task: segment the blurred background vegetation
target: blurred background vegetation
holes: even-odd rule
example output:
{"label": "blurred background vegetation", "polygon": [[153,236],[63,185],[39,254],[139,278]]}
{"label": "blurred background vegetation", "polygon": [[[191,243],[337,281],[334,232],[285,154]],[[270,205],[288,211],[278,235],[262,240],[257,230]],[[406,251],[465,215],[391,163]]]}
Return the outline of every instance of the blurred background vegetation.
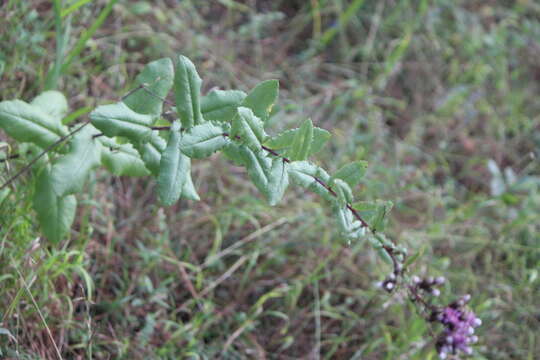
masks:
{"label": "blurred background vegetation", "polygon": [[[537,359],[540,352],[540,163],[540,4],[532,0],[157,0],[153,1],[79,0],[49,1],[4,0],[0,6],[0,100],[19,98],[27,100],[54,84],[67,95],[79,123],[93,106],[117,100],[132,87],[136,73],[149,61],[179,53],[191,57],[203,79],[205,92],[214,87],[248,89],[268,77],[280,79],[280,100],[270,127],[275,131],[295,126],[307,117],[334,134],[330,143],[315,161],[331,171],[358,157],[370,161],[368,175],[356,191],[362,199],[386,199],[395,202],[388,229],[389,236],[421,255],[413,267],[417,274],[448,277],[441,299],[444,304],[465,293],[472,294],[471,306],[483,321],[473,359]],[[31,173],[16,181],[9,196],[0,200],[0,358],[58,359],[51,335],[64,359],[436,359],[432,330],[400,292],[390,297],[372,285],[388,274],[389,268],[366,243],[344,243],[323,201],[299,189],[290,190],[280,205],[270,208],[258,194],[243,171],[220,157],[194,163],[195,180],[202,202],[183,201],[166,210],[157,205],[153,179],[114,178],[98,171],[86,189],[70,239],[57,248],[41,239],[31,207]],[[0,178],[3,182],[28,160],[1,161]],[[0,133],[0,158],[16,152]]]}

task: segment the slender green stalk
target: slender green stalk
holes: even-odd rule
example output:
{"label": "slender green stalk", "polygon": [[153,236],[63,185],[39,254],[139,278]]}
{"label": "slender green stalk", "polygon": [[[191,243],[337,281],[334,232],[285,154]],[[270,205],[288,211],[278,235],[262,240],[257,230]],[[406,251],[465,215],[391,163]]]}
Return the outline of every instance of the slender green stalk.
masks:
{"label": "slender green stalk", "polygon": [[73,48],[67,56],[66,60],[62,66],[60,72],[65,73],[69,68],[72,62],[83,50],[87,42],[95,33],[99,29],[106,19],[112,10],[113,6],[115,5],[118,0],[110,0],[109,2],[100,13],[98,17],[94,23],[85,31],[83,33]]}
{"label": "slender green stalk", "polygon": [[55,62],[53,67],[47,75],[45,87],[45,90],[56,89],[57,87],[58,80],[60,76],[60,72],[63,61],[64,50],[65,40],[64,36],[65,34],[63,30],[61,13],[62,7],[62,0],[53,0],[53,5],[55,26],[56,44],[56,51]]}
{"label": "slender green stalk", "polygon": [[65,9],[64,8],[61,12],[61,17],[63,18],[67,16],[77,10],[81,7],[88,3],[92,1],[93,0],[79,0]]}
{"label": "slender green stalk", "polygon": [[321,41],[322,48],[326,47],[333,39],[337,34],[340,29],[344,27],[348,24],[352,17],[360,8],[364,4],[365,0],[355,0],[350,4],[344,12],[340,14],[337,26],[333,26],[328,29],[322,34]]}

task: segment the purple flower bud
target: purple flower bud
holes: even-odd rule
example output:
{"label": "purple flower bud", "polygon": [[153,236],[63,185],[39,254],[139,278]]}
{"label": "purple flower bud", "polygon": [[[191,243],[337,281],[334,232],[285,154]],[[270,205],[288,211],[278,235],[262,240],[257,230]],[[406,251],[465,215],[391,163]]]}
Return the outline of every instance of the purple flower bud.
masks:
{"label": "purple flower bud", "polygon": [[440,290],[436,289],[433,289],[431,293],[432,293],[433,296],[438,297],[440,294]]}
{"label": "purple flower bud", "polygon": [[440,276],[436,278],[435,281],[436,284],[441,285],[445,283],[446,279],[444,277]]}

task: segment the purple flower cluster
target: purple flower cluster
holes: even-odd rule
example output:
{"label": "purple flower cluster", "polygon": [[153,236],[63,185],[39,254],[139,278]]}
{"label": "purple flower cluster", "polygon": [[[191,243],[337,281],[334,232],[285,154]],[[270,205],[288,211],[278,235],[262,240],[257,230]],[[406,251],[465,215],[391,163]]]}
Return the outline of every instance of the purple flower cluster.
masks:
{"label": "purple flower cluster", "polygon": [[465,309],[465,305],[470,299],[470,295],[465,295],[459,300],[446,306],[441,310],[437,310],[433,315],[433,320],[442,324],[445,328],[439,337],[436,344],[440,359],[444,359],[450,354],[457,355],[461,352],[468,355],[472,354],[472,349],[470,346],[478,341],[478,337],[474,335],[474,328],[481,325],[481,320],[475,316],[473,312]]}
{"label": "purple flower cluster", "polygon": [[417,276],[412,276],[412,284],[424,292],[433,296],[438,297],[440,294],[440,290],[435,287],[445,284],[446,279],[441,276],[434,278],[435,277],[421,278]]}

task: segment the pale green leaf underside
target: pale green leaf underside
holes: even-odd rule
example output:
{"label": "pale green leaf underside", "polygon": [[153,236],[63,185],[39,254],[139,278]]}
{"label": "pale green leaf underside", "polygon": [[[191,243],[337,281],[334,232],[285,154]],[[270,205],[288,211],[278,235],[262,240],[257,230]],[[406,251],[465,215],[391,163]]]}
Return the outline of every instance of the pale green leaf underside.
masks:
{"label": "pale green leaf underside", "polygon": [[285,162],[282,158],[271,158],[267,156],[264,151],[258,150],[253,150],[245,146],[241,146],[240,151],[244,159],[243,161],[246,165],[249,176],[257,188],[267,199],[272,206],[278,203],[281,199],[289,183],[289,175],[288,171],[289,164]]}
{"label": "pale green leaf underside", "polygon": [[[272,149],[277,150],[285,150],[290,148],[292,144],[294,138],[300,129],[298,128],[295,129],[287,130],[278,135],[267,140],[264,145]],[[314,126],[313,131],[313,140],[310,148],[309,155],[312,155],[320,151],[329,139],[330,139],[331,135],[328,131]]]}
{"label": "pale green leaf underside", "polygon": [[164,150],[166,146],[166,141],[159,135],[158,131],[153,131],[150,137],[147,142],[140,142],[136,144],[136,148],[139,153],[141,158],[145,165],[155,177],[159,174],[159,171],[161,155]]}
{"label": "pale green leaf underside", "polygon": [[237,114],[233,117],[231,128],[231,138],[235,141],[239,141],[254,150],[260,149],[266,137],[266,133],[264,132],[263,123],[259,118],[255,116],[251,109],[243,107],[239,107],[237,110]]}
{"label": "pale green leaf underside", "polygon": [[43,111],[48,114],[60,123],[62,118],[66,116],[68,109],[68,105],[67,101],[65,97],[61,92],[54,90],[50,90],[41,93],[36,97],[32,100],[31,105],[35,106],[39,108]]}
{"label": "pale green leaf underside", "polygon": [[208,122],[195,126],[183,135],[180,145],[181,151],[186,155],[192,158],[202,158],[207,157],[226,146],[231,141],[223,134],[227,132],[227,127],[222,124],[215,124]]}
{"label": "pale green leaf underside", "polygon": [[347,183],[351,187],[358,185],[365,174],[367,167],[367,161],[356,161],[346,165],[339,169],[332,177],[331,181],[334,179],[341,179]]}
{"label": "pale green leaf underside", "polygon": [[246,95],[243,91],[233,90],[213,90],[201,99],[201,111],[205,120],[210,121],[230,122],[236,114],[236,109],[246,97]]}
{"label": "pale green leaf underside", "polygon": [[293,138],[291,148],[286,152],[286,156],[290,158],[289,159],[294,161],[301,160],[306,160],[310,153],[311,145],[313,141],[314,136],[313,125],[311,119],[306,119],[303,123]]}
{"label": "pale green leaf underside", "polygon": [[352,205],[354,209],[358,211],[365,221],[369,223],[372,228],[377,231],[383,230],[387,220],[388,214],[391,210],[394,204],[390,201],[375,200],[377,201],[363,201],[357,202]]}
{"label": "pale green leaf underside", "polygon": [[151,127],[154,120],[154,116],[137,113],[130,109],[127,105],[122,102],[111,104],[101,105],[91,112],[90,117],[92,124],[107,136],[112,137],[121,136],[129,138],[132,142],[143,142],[148,140],[152,133]]}
{"label": "pale green leaf underside", "polygon": [[195,125],[199,124],[203,122],[200,106],[200,92],[202,81],[197,72],[195,66],[187,57],[180,55],[175,65],[174,91],[176,104],[176,109],[183,127],[184,129],[188,129]]}
{"label": "pale green leaf underside", "polygon": [[175,203],[179,199],[187,178],[187,175],[190,171],[190,158],[181,153],[179,145],[181,140],[180,126],[176,121],[171,128],[169,140],[166,147],[161,156],[159,173],[157,181],[157,188],[159,199],[165,206],[169,206]]}
{"label": "pale green leaf underside", "polygon": [[357,238],[364,235],[366,231],[366,228],[362,226],[361,222],[355,219],[351,211],[347,208],[343,206],[334,206],[333,210],[339,225],[342,234],[349,238]]}
{"label": "pale green leaf underside", "polygon": [[183,186],[181,194],[181,198],[184,198],[190,200],[198,201],[201,199],[200,198],[196,190],[192,180],[191,174],[189,171],[186,177],[186,181]]}
{"label": "pale green leaf underside", "polygon": [[20,142],[31,142],[42,148],[46,148],[60,139],[60,137],[67,134],[67,129],[61,124],[60,119],[56,119],[39,108],[20,100],[13,100],[9,101],[4,101],[0,103],[0,127],[11,137]]}
{"label": "pale green leaf underside", "polygon": [[144,87],[137,90],[124,99],[124,103],[134,111],[143,114],[161,114],[162,110],[163,101],[167,96],[173,84],[174,78],[174,70],[172,60],[168,58],[163,58],[158,60],[151,62],[145,66],[143,70],[136,78],[136,84]]}
{"label": "pale green leaf underside", "polygon": [[250,108],[256,116],[265,122],[268,118],[273,106],[277,100],[279,92],[279,84],[278,80],[273,79],[264,81],[259,84],[249,92],[246,98],[242,101],[241,106]]}
{"label": "pale green leaf underside", "polygon": [[325,170],[313,164],[306,161],[296,161],[291,163],[290,162],[289,173],[294,183],[300,186],[308,189],[312,191],[328,201],[333,202],[335,197],[321,184],[315,179],[317,178],[327,184],[330,177]]}
{"label": "pale green leaf underside", "polygon": [[285,191],[288,186],[289,182],[289,164],[280,158],[274,158],[272,164],[270,171],[268,182],[269,191],[268,196],[269,203],[271,206],[276,205],[280,201],[283,196]]}
{"label": "pale green leaf underside", "polygon": [[51,176],[53,188],[57,196],[63,196],[76,193],[81,191],[89,174],[90,170],[100,164],[101,148],[101,143],[92,137],[99,132],[89,124],[80,131],[74,135],[69,144],[70,148],[66,154],[59,157],[54,163],[51,170]]}
{"label": "pale green leaf underside", "polygon": [[51,179],[49,169],[43,168],[36,180],[36,186],[33,201],[33,207],[37,214],[37,218],[43,233],[49,241],[56,244],[68,233],[75,217],[76,207],[77,201],[74,195],[69,195],[62,197],[57,196],[53,188],[53,180]]}
{"label": "pale green leaf underside", "polygon": [[138,152],[133,147],[131,144],[119,144],[112,139],[101,137],[99,139],[102,144],[101,157],[101,161],[104,167],[113,174],[117,176],[145,176],[151,174],[141,159]]}

